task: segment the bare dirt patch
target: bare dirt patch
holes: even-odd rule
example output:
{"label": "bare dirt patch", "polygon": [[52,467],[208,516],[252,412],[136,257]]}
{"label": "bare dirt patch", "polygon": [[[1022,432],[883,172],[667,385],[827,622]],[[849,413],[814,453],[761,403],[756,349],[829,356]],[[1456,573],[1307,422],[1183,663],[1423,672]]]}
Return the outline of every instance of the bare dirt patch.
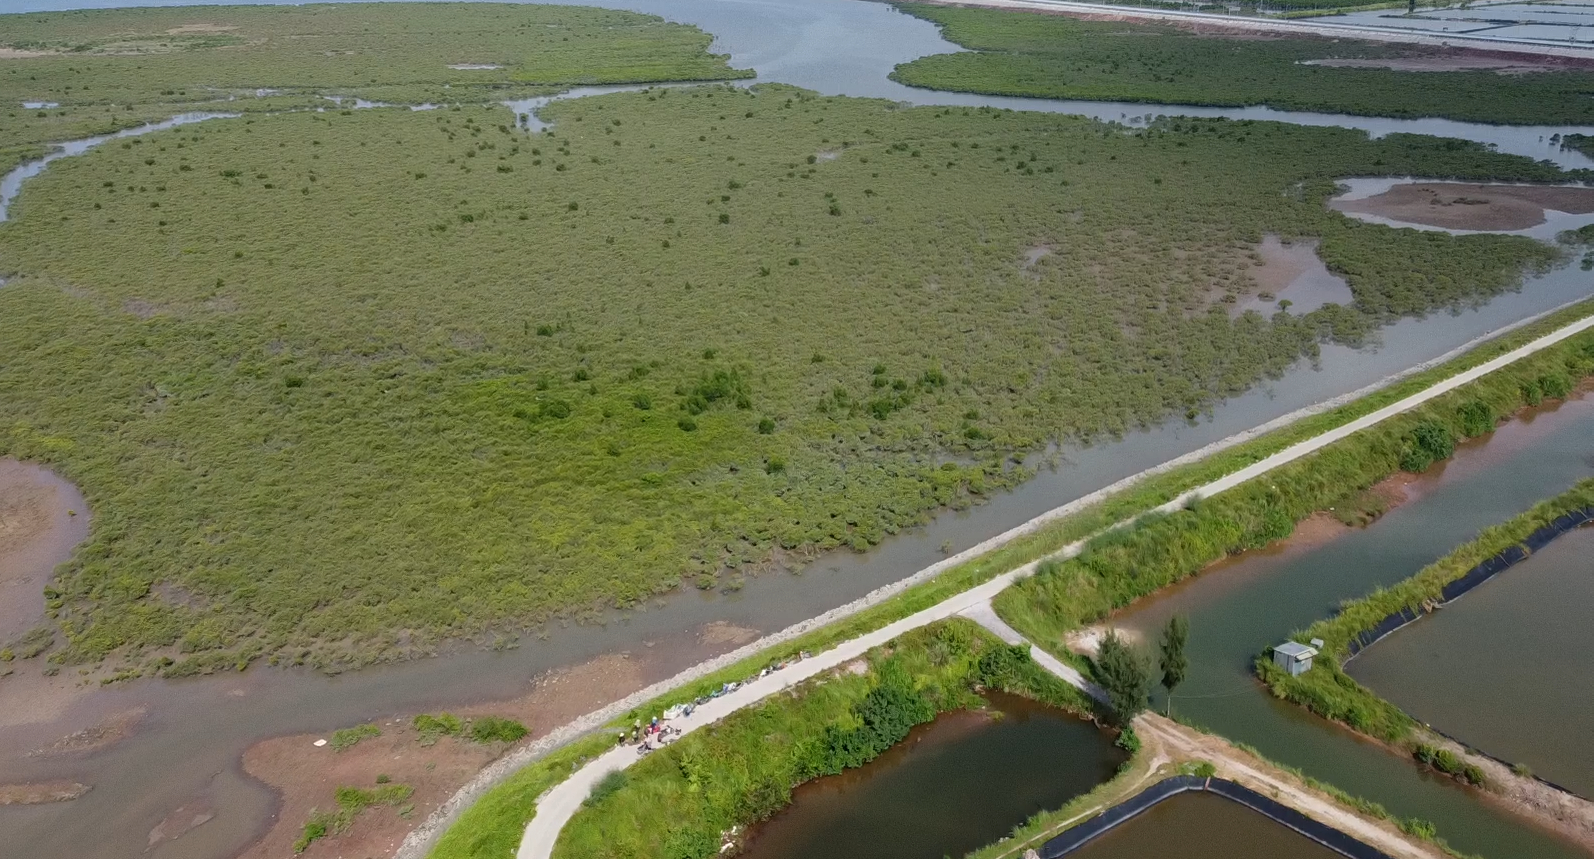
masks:
{"label": "bare dirt patch", "polygon": [[24,784],[0,784],[0,806],[41,804],[68,801],[78,798],[90,790],[90,786],[70,781],[62,780]]}
{"label": "bare dirt patch", "polygon": [[[241,855],[241,859],[276,859],[294,854],[292,848],[312,810],[336,810],[335,789],[345,786],[374,788],[379,775],[414,789],[412,797],[398,807],[375,806],[361,813],[346,832],[316,840],[303,855],[309,858],[391,855],[411,829],[444,802],[483,767],[508,749],[502,744],[483,745],[444,736],[432,746],[422,746],[409,716],[378,721],[382,736],[364,739],[342,752],[314,744],[320,735],[298,735],[262,741],[244,752],[244,769],[279,792],[282,805],[267,835]],[[645,686],[651,672],[645,659],[612,653],[571,668],[547,672],[534,680],[532,691],[511,701],[452,709],[461,716],[493,715],[516,719],[532,730],[526,743],[575,718]]]}
{"label": "bare dirt patch", "polygon": [[1024,260],[1021,267],[1026,271],[1034,269],[1041,259],[1053,253],[1052,246],[1043,244],[1028,248],[1024,251]]}
{"label": "bare dirt patch", "polygon": [[1499,231],[1527,229],[1545,223],[1545,209],[1575,214],[1594,213],[1594,188],[1554,186],[1482,185],[1455,183],[1412,183],[1397,185],[1382,193],[1357,200],[1329,202],[1337,211],[1369,214],[1388,219],[1449,229]]}
{"label": "bare dirt patch", "polygon": [[76,489],[44,468],[11,460],[0,460],[0,647],[28,631],[43,621],[44,607],[43,589],[57,565],[69,559],[73,548],[87,536],[89,518],[86,503]]}
{"label": "bare dirt patch", "polygon": [[0,60],[11,59],[23,59],[44,57],[61,55],[61,52],[53,51],[0,47]]}
{"label": "bare dirt patch", "polygon": [[1342,68],[1362,68],[1417,72],[1494,71],[1499,74],[1512,75],[1558,71],[1558,66],[1526,61],[1519,58],[1494,57],[1479,55],[1456,54],[1452,55],[1429,55],[1398,58],[1364,59],[1357,58],[1327,59],[1303,61],[1302,65]]}
{"label": "bare dirt patch", "polygon": [[739,626],[723,621],[713,621],[702,626],[698,633],[698,640],[700,644],[709,645],[731,645],[740,646],[757,639],[760,633],[755,629]]}
{"label": "bare dirt patch", "polygon": [[1518,775],[1505,765],[1438,734],[1421,729],[1418,741],[1449,750],[1470,764],[1478,766],[1485,775],[1487,795],[1509,809],[1525,814],[1571,838],[1586,848],[1594,848],[1594,803],[1558,789],[1529,775]]}
{"label": "bare dirt patch", "polygon": [[178,26],[165,31],[167,35],[182,35],[220,33],[237,30],[238,26],[210,23],[195,23]]}

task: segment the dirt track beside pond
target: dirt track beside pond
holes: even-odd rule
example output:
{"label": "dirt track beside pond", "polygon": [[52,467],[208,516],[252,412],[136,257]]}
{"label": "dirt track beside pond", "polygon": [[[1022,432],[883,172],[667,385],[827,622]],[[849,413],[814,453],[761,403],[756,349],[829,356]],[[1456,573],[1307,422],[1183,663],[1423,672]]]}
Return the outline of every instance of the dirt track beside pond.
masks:
{"label": "dirt track beside pond", "polygon": [[1575,214],[1594,213],[1594,188],[1554,186],[1484,185],[1453,183],[1413,183],[1397,185],[1382,193],[1357,200],[1331,201],[1330,206],[1338,211],[1361,213],[1404,222],[1457,230],[1508,231],[1527,229],[1546,222],[1545,209]]}

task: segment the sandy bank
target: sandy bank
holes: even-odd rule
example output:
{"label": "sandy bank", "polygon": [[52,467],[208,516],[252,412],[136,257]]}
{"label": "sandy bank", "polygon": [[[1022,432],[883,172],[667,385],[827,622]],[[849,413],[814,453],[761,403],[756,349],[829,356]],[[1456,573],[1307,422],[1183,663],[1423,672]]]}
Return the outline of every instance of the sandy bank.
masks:
{"label": "sandy bank", "polygon": [[89,791],[91,787],[75,782],[63,780],[26,784],[0,784],[0,806],[17,805],[28,805],[68,801],[75,799]]}
{"label": "sandy bank", "polygon": [[1486,185],[1451,183],[1411,183],[1397,185],[1382,193],[1360,199],[1331,201],[1330,206],[1340,212],[1367,214],[1398,221],[1448,229],[1492,231],[1510,231],[1526,229],[1546,223],[1546,209],[1573,214],[1594,213],[1594,188],[1552,186]]}

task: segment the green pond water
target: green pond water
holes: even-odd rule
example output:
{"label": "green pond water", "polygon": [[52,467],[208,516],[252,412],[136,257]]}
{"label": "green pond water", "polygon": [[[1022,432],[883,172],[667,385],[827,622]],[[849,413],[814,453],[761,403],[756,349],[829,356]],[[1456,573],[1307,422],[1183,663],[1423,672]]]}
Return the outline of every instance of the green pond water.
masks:
{"label": "green pond water", "polygon": [[1340,859],[1340,854],[1236,802],[1205,792],[1187,792],[1167,799],[1068,854],[1068,859],[1257,859]]}
{"label": "green pond water", "polygon": [[1590,672],[1594,643],[1594,623],[1590,623],[1590,607],[1594,605],[1594,529],[1583,527],[1564,536],[1437,612],[1399,630],[1357,656],[1347,667],[1352,676],[1422,721],[1498,758],[1528,765],[1533,772],[1585,796],[1594,796],[1594,679]]}
{"label": "green pond water", "polygon": [[1112,777],[1127,755],[1112,745],[1111,735],[1074,716],[1018,696],[990,694],[988,710],[952,712],[914,730],[907,739],[865,766],[798,787],[789,806],[755,829],[741,855],[747,859],[936,859],[963,854],[1001,838],[1034,813],[1054,809]]}
{"label": "green pond water", "polygon": [[[1489,437],[1462,445],[1455,458],[1408,484],[1410,499],[1370,526],[1314,542],[1248,553],[1224,562],[1113,617],[1114,626],[1151,639],[1173,613],[1185,614],[1190,620],[1190,675],[1173,700],[1177,713],[1228,738],[1255,746],[1266,756],[1384,806],[1397,816],[1429,819],[1455,849],[1496,859],[1557,859],[1588,856],[1584,851],[1498,808],[1452,780],[1424,772],[1411,761],[1267,694],[1252,674],[1252,660],[1266,648],[1335,611],[1340,602],[1403,580],[1491,525],[1503,522],[1594,473],[1594,402],[1584,398],[1549,408],[1503,426]],[[1588,648],[1570,656],[1575,668],[1557,658],[1524,657],[1512,664],[1523,682],[1540,691],[1525,702],[1479,688],[1464,706],[1480,706],[1479,717],[1511,728],[1521,710],[1537,708],[1547,691],[1566,682],[1588,686]],[[1565,606],[1535,605],[1534,612],[1586,612],[1587,599]],[[1458,659],[1480,659],[1486,649],[1480,634]]]}

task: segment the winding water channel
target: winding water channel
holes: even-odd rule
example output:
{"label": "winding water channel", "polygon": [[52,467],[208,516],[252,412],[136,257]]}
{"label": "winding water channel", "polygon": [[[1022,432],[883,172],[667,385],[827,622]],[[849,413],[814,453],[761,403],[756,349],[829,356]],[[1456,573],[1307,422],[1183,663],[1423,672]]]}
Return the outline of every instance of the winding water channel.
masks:
{"label": "winding water channel", "polygon": [[[1295,706],[1275,700],[1252,678],[1252,659],[1266,647],[1332,613],[1340,602],[1407,578],[1486,527],[1504,521],[1594,473],[1594,398],[1584,396],[1506,425],[1490,436],[1461,445],[1455,458],[1406,485],[1408,500],[1365,529],[1342,531],[1232,558],[1113,617],[1112,624],[1150,638],[1176,612],[1190,618],[1190,673],[1173,700],[1176,712],[1226,737],[1255,746],[1268,756],[1386,807],[1399,816],[1432,820],[1454,848],[1491,857],[1573,857],[1587,854],[1549,834],[1535,831],[1452,780],[1425,773],[1409,761]],[[1546,689],[1567,679],[1535,658],[1514,664],[1522,683]],[[1511,724],[1517,707],[1490,697],[1502,706],[1479,708],[1479,716]],[[1578,671],[1587,674],[1585,651]],[[1474,655],[1484,642],[1474,639]]]}
{"label": "winding water channel", "polygon": [[[1594,277],[1569,266],[1529,281],[1522,290],[1473,308],[1400,322],[1385,329],[1375,349],[1324,348],[1318,367],[1303,366],[1221,406],[1197,426],[1177,422],[1088,449],[1066,449],[1065,464],[971,511],[945,515],[864,555],[832,555],[799,575],[766,575],[730,597],[690,593],[603,626],[565,629],[506,653],[469,652],[330,678],[302,671],[266,670],[181,681],[142,681],[118,685],[55,703],[48,697],[0,706],[0,782],[69,777],[95,786],[92,792],[68,804],[0,808],[0,844],[26,844],[37,857],[148,856],[157,859],[218,859],[236,854],[268,826],[276,809],[273,795],[239,769],[242,751],[264,737],[326,730],[379,717],[512,698],[542,672],[622,649],[646,656],[643,682],[655,681],[728,648],[699,638],[703,624],[720,620],[767,633],[834,608],[942,559],[942,545],[958,551],[1111,482],[1309,404],[1348,392],[1446,352],[1503,325],[1587,295]],[[1420,133],[1466,138],[1569,167],[1594,167],[1594,161],[1550,142],[1551,134],[1593,129],[1500,127],[1442,120],[1394,120],[1277,111],[1265,108],[1221,109],[1001,98],[910,89],[886,79],[894,65],[924,55],[958,50],[928,24],[882,4],[844,0],[605,0],[586,4],[631,9],[699,26],[716,36],[713,50],[731,54],[733,65],[757,69],[759,80],[791,83],[829,94],[882,97],[924,104],[985,106],[1082,114],[1115,121],[1141,122],[1153,114],[1220,116],[1359,128],[1373,134]],[[1197,717],[1342,786],[1436,821],[1460,846],[1502,857],[1567,855],[1548,838],[1530,842],[1551,852],[1513,850],[1536,836],[1448,786],[1424,783],[1411,767],[1369,748],[1366,774],[1338,765],[1344,740],[1322,752],[1323,726],[1278,712],[1238,724]],[[1332,606],[1325,594],[1297,603],[1310,590],[1282,595],[1264,587],[1248,603],[1265,629],[1236,624],[1230,649],[1211,651],[1227,680],[1236,680],[1252,652]],[[29,758],[26,753],[115,713],[138,708],[148,713],[133,736],[104,750],[71,757]],[[216,810],[216,818],[176,840],[149,847],[145,836],[168,812],[201,796]],[[1423,547],[1469,522],[1493,521],[1509,492],[1490,491],[1490,504],[1420,534]],[[122,6],[118,0],[20,0],[8,12]],[[1413,557],[1409,548],[1355,568],[1391,575]],[[1532,484],[1526,474],[1505,474],[1534,499],[1555,491]],[[1578,471],[1577,458],[1549,456],[1559,478]],[[1467,814],[1488,837],[1462,838]],[[1248,692],[1237,712],[1271,706]],[[1384,533],[1409,514],[1398,510],[1376,533]],[[1292,727],[1274,736],[1266,736],[1275,722]],[[184,5],[172,0],[152,0],[141,5]]]}

